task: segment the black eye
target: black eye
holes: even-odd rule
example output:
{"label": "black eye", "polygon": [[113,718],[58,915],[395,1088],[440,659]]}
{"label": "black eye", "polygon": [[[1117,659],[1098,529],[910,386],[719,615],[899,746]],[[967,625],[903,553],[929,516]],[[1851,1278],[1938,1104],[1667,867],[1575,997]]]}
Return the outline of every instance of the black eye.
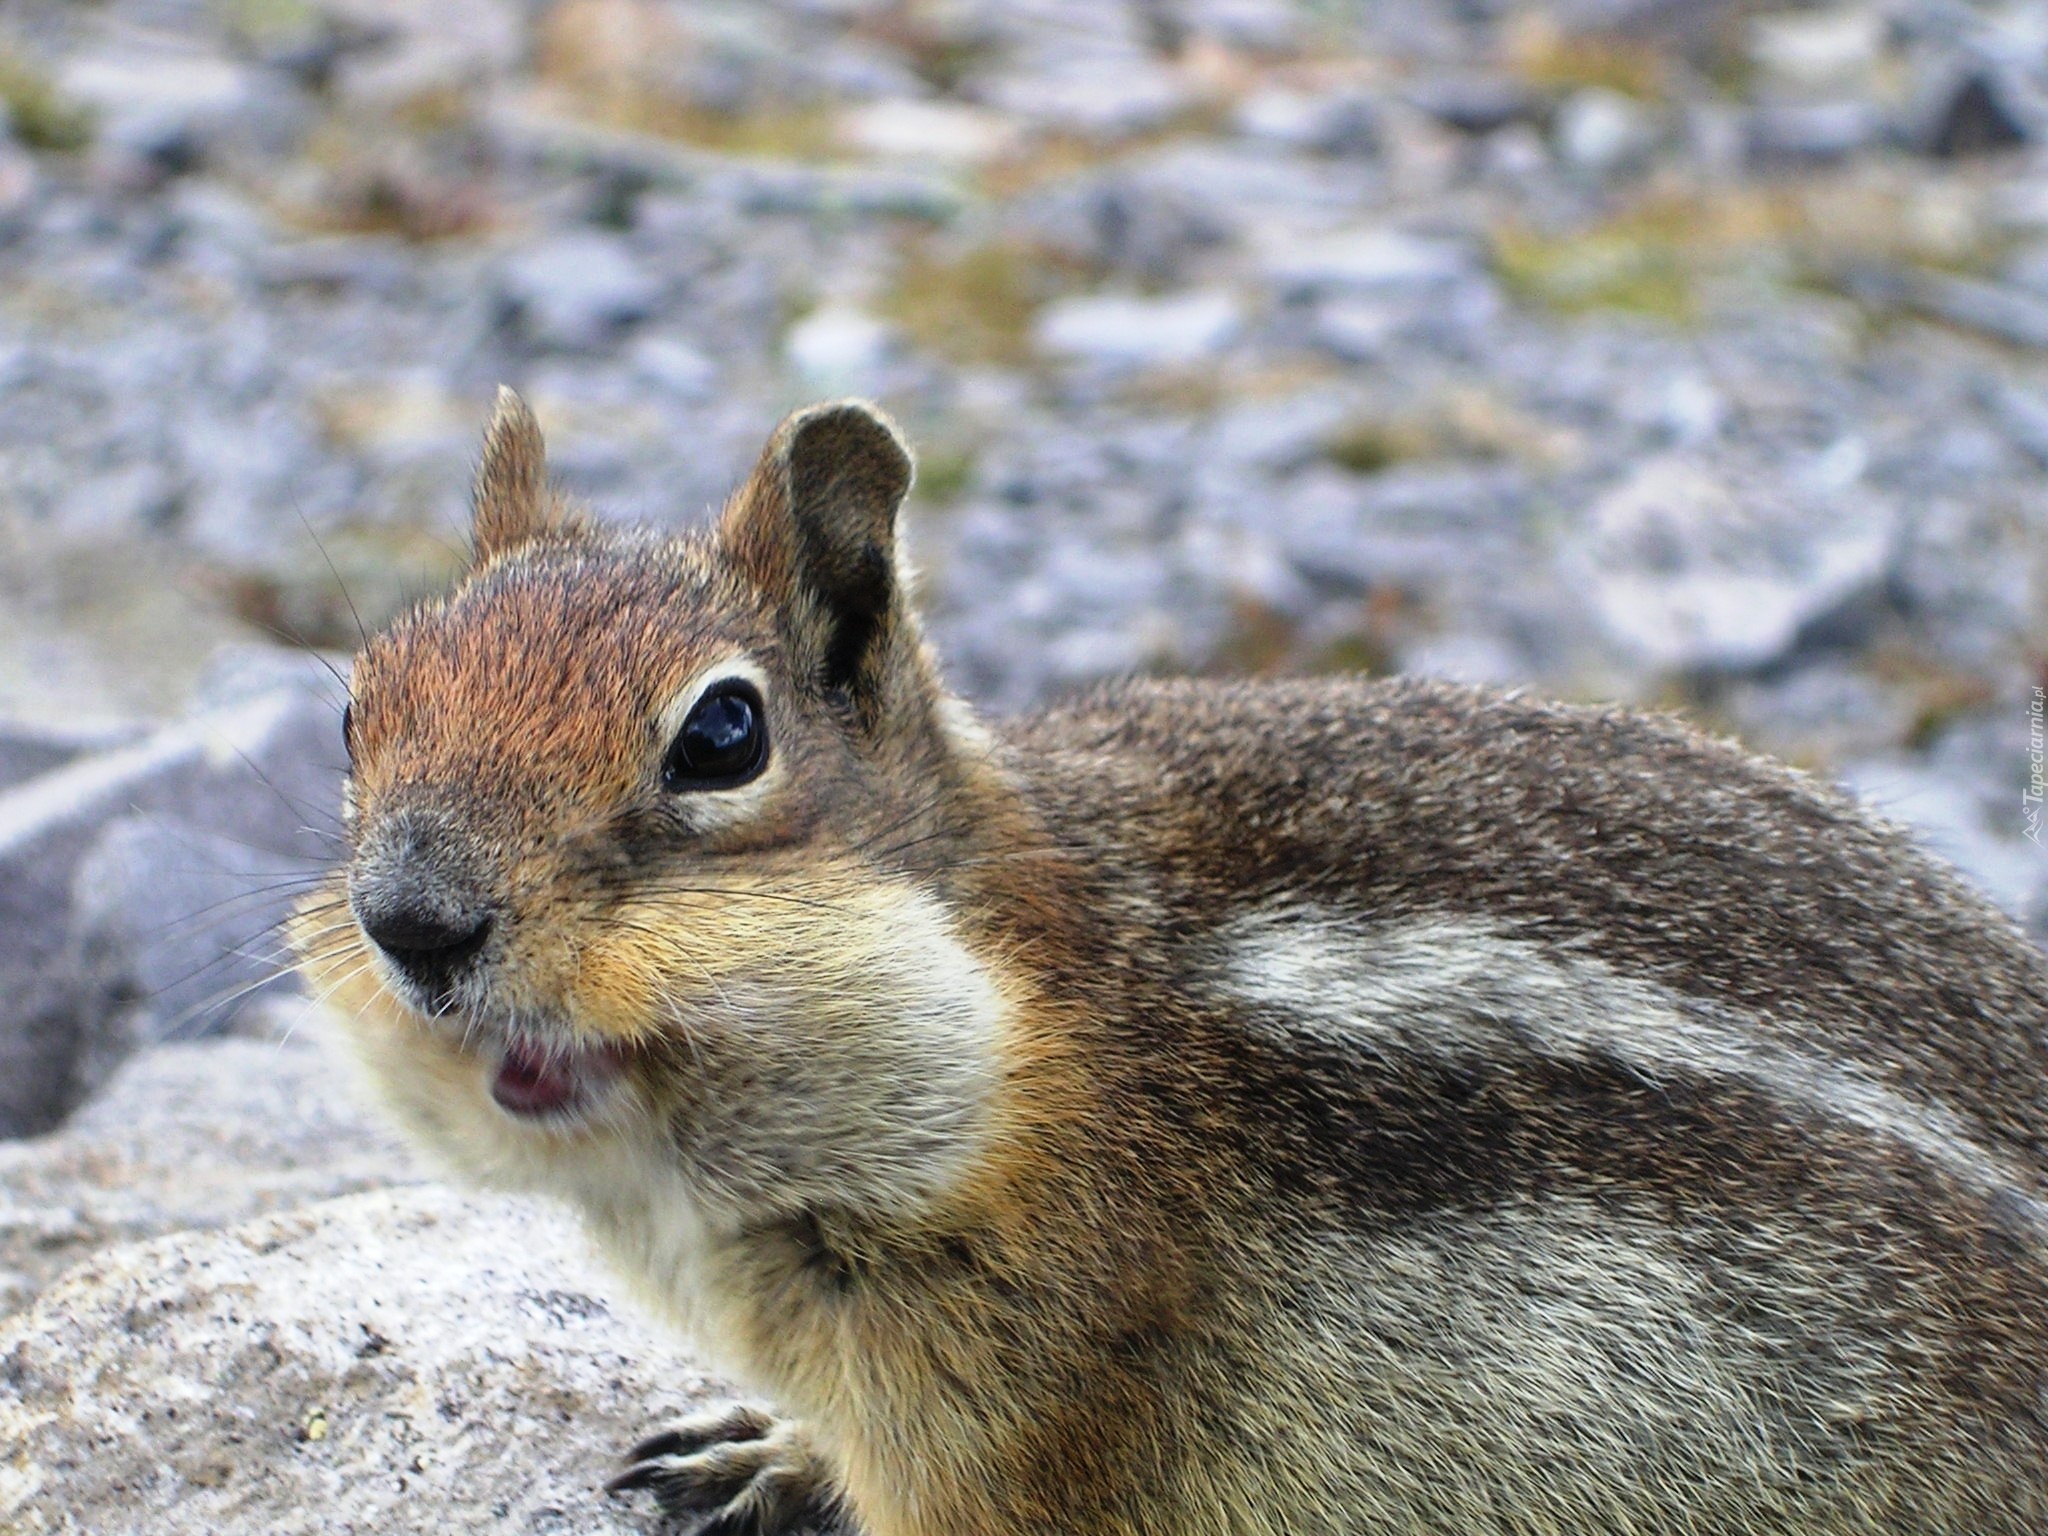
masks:
{"label": "black eye", "polygon": [[353,762],[353,721],[352,702],[345,703],[341,721],[341,733],[344,750],[351,762]]}
{"label": "black eye", "polygon": [[767,752],[765,714],[759,694],[748,683],[731,681],[715,685],[696,702],[668,750],[662,766],[663,785],[672,791],[731,787],[755,777],[766,762]]}

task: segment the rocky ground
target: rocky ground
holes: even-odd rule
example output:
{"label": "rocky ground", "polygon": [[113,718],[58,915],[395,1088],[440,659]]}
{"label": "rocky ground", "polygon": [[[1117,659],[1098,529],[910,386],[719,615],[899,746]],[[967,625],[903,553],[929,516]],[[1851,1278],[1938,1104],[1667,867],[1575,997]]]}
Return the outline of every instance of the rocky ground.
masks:
{"label": "rocky ground", "polygon": [[[415,1411],[428,1379],[452,1371],[495,1413],[521,1385],[474,1330],[386,1327],[391,1308],[454,1320],[465,1285],[498,1293],[490,1324],[559,1367],[566,1420],[535,1435],[558,1469],[584,1464],[645,1393],[691,1399],[704,1384],[628,1362],[597,1281],[527,1281],[578,1306],[530,1309],[490,1268],[493,1210],[456,1223],[344,1097],[275,985],[274,922],[329,853],[337,769],[335,652],[454,569],[479,422],[500,380],[536,401],[566,484],[609,515],[687,524],[718,504],[783,409],[832,392],[879,397],[923,446],[913,533],[936,633],[957,684],[995,712],[1128,670],[1429,672],[1672,707],[1860,789],[2048,938],[2029,707],[2048,674],[2048,4],[1856,0],[1825,6],[1665,0],[8,0],[0,22],[0,1136],[0,1228],[0,1381],[0,1530],[124,1530],[121,1497],[191,1502],[193,1528],[298,1529],[285,1514],[402,1462],[377,1435],[421,1435],[411,1515],[364,1491],[360,1529],[586,1529],[585,1493],[547,1482],[470,1504],[449,1415]],[[195,1386],[189,1352],[252,1294],[271,1330]],[[153,1275],[173,1277],[132,1358],[101,1342]],[[389,1305],[347,1291],[354,1253],[389,1264]],[[143,1405],[191,1391],[195,1415],[165,1441]]]}

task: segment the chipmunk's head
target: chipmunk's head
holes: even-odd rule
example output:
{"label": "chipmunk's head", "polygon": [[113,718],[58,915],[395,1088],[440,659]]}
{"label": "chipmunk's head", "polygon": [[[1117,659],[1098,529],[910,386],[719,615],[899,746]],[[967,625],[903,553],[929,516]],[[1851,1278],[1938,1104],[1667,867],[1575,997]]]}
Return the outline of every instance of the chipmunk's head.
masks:
{"label": "chipmunk's head", "polygon": [[997,980],[965,947],[946,900],[972,786],[989,775],[973,723],[940,689],[907,599],[895,525],[913,461],[891,424],[858,402],[818,406],[788,418],[714,530],[680,538],[608,528],[568,515],[549,491],[536,420],[508,390],[490,426],[475,490],[475,567],[456,589],[371,641],[356,662],[347,717],[349,857],[342,884],[300,918],[298,945],[402,1113],[462,1166],[503,1183],[604,1182],[605,1150],[628,1145],[672,1158],[709,1208],[739,1220],[819,1202],[916,1198],[940,1183],[977,1135],[1002,997]]}

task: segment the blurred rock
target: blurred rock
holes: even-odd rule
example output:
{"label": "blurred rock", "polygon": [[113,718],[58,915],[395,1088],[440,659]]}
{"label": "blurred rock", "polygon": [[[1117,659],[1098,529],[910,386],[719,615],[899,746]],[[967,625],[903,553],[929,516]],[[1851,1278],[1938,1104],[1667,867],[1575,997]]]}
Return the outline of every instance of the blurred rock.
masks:
{"label": "blurred rock", "polygon": [[1338,233],[1308,242],[1275,243],[1264,255],[1262,273],[1285,298],[1307,298],[1325,295],[1426,295],[1478,274],[1477,254],[1465,241],[1416,235],[1389,228],[1366,228]]}
{"label": "blurred rock", "polygon": [[[136,1043],[120,1018],[95,1003],[82,975],[74,889],[78,868],[113,819],[140,812],[174,815],[186,827],[234,839],[301,868],[325,860],[339,796],[335,709],[328,700],[295,689],[268,693],[180,722],[139,743],[81,759],[0,793],[0,1069],[0,1136],[24,1135],[55,1125]],[[146,891],[156,872],[129,866]],[[103,907],[115,899],[104,885],[94,899]]]}
{"label": "blurred rock", "polygon": [[72,884],[71,938],[65,961],[72,980],[72,1009],[86,1038],[118,1042],[124,1031],[137,1042],[214,1033],[262,992],[291,985],[282,925],[298,901],[309,893],[332,860],[295,859],[231,836],[192,826],[174,814],[132,814],[110,821],[81,859]]}
{"label": "blurred rock", "polygon": [[1758,668],[1785,658],[1805,634],[1879,588],[1896,545],[1896,527],[1880,508],[1846,500],[1824,488],[1763,494],[1731,483],[1698,458],[1675,454],[1650,460],[1592,505],[1580,536],[1564,552],[1568,581],[1583,591],[1604,626],[1634,664],[1655,671],[1740,671]]}
{"label": "blurred rock", "polygon": [[1311,331],[1313,342],[1334,356],[1348,363],[1369,363],[1383,356],[1410,324],[1414,313],[1408,305],[1383,301],[1341,299],[1316,306]]}
{"label": "blurred rock", "polygon": [[960,103],[908,99],[882,100],[861,104],[840,117],[839,134],[854,149],[868,153],[909,160],[930,160],[968,166],[986,163],[1017,149],[1022,137],[1018,125],[1006,116]]}
{"label": "blurred rock", "polygon": [[1142,55],[1093,57],[1076,51],[1055,68],[1002,76],[987,89],[988,101],[1013,116],[1044,128],[1106,141],[1124,140],[1158,128],[1193,104],[1186,86],[1171,73]]}
{"label": "blurred rock", "polygon": [[1750,24],[1749,54],[1759,67],[1789,83],[1806,89],[1827,90],[1857,84],[1876,66],[1886,46],[1886,20],[1875,7],[1852,5],[1824,9],[1789,11],[1755,17]]}
{"label": "blurred rock", "polygon": [[216,55],[167,51],[90,54],[73,60],[62,74],[61,89],[96,113],[100,149],[167,172],[193,169],[226,133],[248,122],[258,87],[250,71]]}
{"label": "blurred rock", "polygon": [[1204,254],[1228,245],[1239,234],[1239,211],[1209,195],[1228,172],[1206,163],[1190,167],[1182,156],[1138,156],[1066,179],[1018,203],[1008,221],[1021,238],[1085,267],[1159,284],[1180,280]]}
{"label": "blurred rock", "polygon": [[0,1479],[0,1524],[12,1530],[115,1536],[261,1530],[279,1536],[347,1531],[440,1536],[449,1531],[640,1532],[647,1512],[599,1491],[623,1450],[662,1420],[703,1405],[718,1389],[644,1321],[620,1311],[582,1258],[584,1242],[565,1216],[512,1201],[464,1198],[430,1187],[355,1195],[212,1233],[186,1234],[108,1250],[78,1267],[25,1314],[0,1325],[0,1364],[11,1389],[0,1401],[0,1439],[15,1449]]}
{"label": "blurred rock", "polygon": [[1236,109],[1235,124],[1242,134],[1295,149],[1323,155],[1371,156],[1380,148],[1379,114],[1371,98],[1357,91],[1306,92],[1283,89],[1265,89],[1248,96]]}
{"label": "blurred rock", "polygon": [[1632,99],[1612,90],[1588,89],[1573,93],[1558,109],[1554,131],[1560,157],[1569,167],[1594,175],[1608,175],[1645,163],[1654,148],[1657,128],[1647,112]]}
{"label": "blurred rock", "polygon": [[873,393],[875,373],[889,356],[895,341],[889,325],[857,308],[842,304],[827,304],[793,325],[785,342],[789,360],[808,388],[820,394]]}
{"label": "blurred rock", "polygon": [[1474,136],[1490,134],[1510,124],[1528,120],[1536,114],[1538,99],[1526,84],[1509,76],[1473,73],[1452,73],[1426,80],[1411,91],[1414,104],[1444,125]]}
{"label": "blurred rock", "polygon": [[1989,390],[1989,401],[1995,417],[2009,439],[2041,468],[2048,469],[2048,394],[2009,386],[1995,386]]}
{"label": "blurred rock", "polygon": [[526,42],[524,7],[515,0],[438,0],[432,5],[410,0],[316,0],[325,16],[363,41],[337,58],[330,72],[330,89],[354,108],[373,111],[402,107],[442,93],[460,92],[498,78],[518,63]]}
{"label": "blurred rock", "polygon": [[694,401],[709,398],[717,385],[718,366],[700,349],[676,338],[648,335],[635,343],[631,355],[636,373],[651,384],[682,399]]}
{"label": "blurred rock", "polygon": [[1873,297],[1901,303],[1942,320],[2026,348],[2048,348],[2048,299],[2017,287],[1930,271],[1908,271],[1872,276],[1861,285],[1861,291]]}
{"label": "blurred rock", "polygon": [[567,233],[519,251],[504,264],[498,279],[499,298],[508,319],[523,337],[541,349],[591,350],[612,342],[622,331],[651,314],[661,293],[660,283],[644,269],[623,237],[595,231]]}
{"label": "blurred rock", "polygon": [[54,722],[0,719],[0,793],[84,757],[131,744],[141,733],[141,727],[73,727]]}
{"label": "blurred rock", "polygon": [[1051,354],[1099,364],[1145,367],[1190,364],[1218,354],[1238,332],[1244,320],[1238,300],[1228,291],[1210,290],[1150,297],[1104,296],[1063,300],[1047,308],[1037,326],[1038,345]]}
{"label": "blurred rock", "polygon": [[1764,104],[1750,111],[1747,124],[1748,153],[1761,162],[1830,162],[1842,160],[1878,142],[1885,123],[1880,108],[1867,100],[1851,98],[1811,102],[1795,101]]}
{"label": "blurred rock", "polygon": [[214,1228],[352,1192],[420,1179],[414,1159],[362,1102],[352,1063],[339,1060],[324,1035],[332,1027],[312,1004],[293,998],[252,1008],[247,1016],[261,1026],[247,1036],[163,1044],[131,1057],[61,1131],[40,1138],[0,1143],[0,1271],[16,1276],[17,1297],[0,1312],[16,1310],[70,1267],[106,1247],[179,1231]]}
{"label": "blurred rock", "polygon": [[1966,69],[1937,81],[1928,92],[1929,99],[1921,109],[1915,137],[1926,152],[1944,160],[2019,148],[2035,137],[2040,115],[2020,109],[2020,88],[2007,73],[1984,67]]}

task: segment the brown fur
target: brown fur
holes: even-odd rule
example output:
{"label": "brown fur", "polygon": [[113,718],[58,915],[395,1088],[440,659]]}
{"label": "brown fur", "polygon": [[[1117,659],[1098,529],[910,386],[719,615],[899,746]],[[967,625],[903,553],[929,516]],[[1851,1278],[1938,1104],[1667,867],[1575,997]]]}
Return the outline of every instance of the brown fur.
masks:
{"label": "brown fur", "polygon": [[[301,919],[300,946],[400,1115],[470,1175],[567,1196],[614,1260],[724,1364],[800,1419],[801,1431],[713,1428],[655,1450],[631,1476],[669,1503],[780,1529],[833,1504],[872,1536],[1482,1532],[2040,1532],[2048,1516],[2048,962],[2001,917],[1885,827],[1797,775],[1665,722],[1417,683],[1129,684],[988,735],[942,692],[906,597],[893,526],[911,464],[892,428],[861,405],[821,407],[786,422],[715,534],[673,540],[562,523],[552,508],[529,416],[501,404],[479,482],[476,574],[368,648],[354,676],[353,880],[424,847],[494,915],[491,939],[445,1020],[427,1017],[348,917],[346,883]],[[730,791],[666,792],[655,769],[690,689],[736,668],[760,682],[772,747],[762,778]],[[601,1112],[521,1124],[489,1098],[496,1043],[517,1036],[575,1055],[609,1041],[625,1065]]]}

